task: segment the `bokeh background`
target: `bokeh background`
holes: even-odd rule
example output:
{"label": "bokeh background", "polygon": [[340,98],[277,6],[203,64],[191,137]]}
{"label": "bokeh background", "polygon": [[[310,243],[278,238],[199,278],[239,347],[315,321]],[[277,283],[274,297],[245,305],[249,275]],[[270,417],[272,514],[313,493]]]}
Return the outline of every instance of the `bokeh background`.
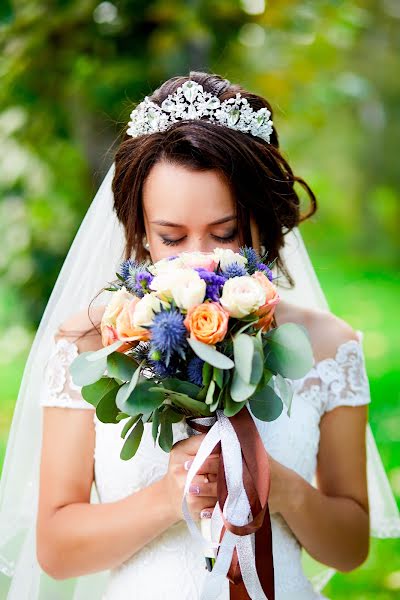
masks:
{"label": "bokeh background", "polygon": [[[21,2],[2,0],[0,7],[0,237],[1,241],[0,264],[0,470],[24,365],[32,339],[64,259],[87,208],[111,162],[120,132],[127,122],[133,105],[169,77],[195,70],[213,71],[270,99],[283,151],[296,173],[304,177],[318,197],[318,213],[302,226],[302,233],[333,312],[364,333],[364,346],[372,394],[369,419],[394,491],[400,498],[400,418],[398,357],[400,352],[398,307],[399,289],[399,142],[400,2],[396,0],[276,0],[119,0],[98,3],[94,0],[27,0]],[[334,600],[393,600],[400,597],[400,540],[373,540],[368,561],[353,573],[337,574],[323,591]]]}

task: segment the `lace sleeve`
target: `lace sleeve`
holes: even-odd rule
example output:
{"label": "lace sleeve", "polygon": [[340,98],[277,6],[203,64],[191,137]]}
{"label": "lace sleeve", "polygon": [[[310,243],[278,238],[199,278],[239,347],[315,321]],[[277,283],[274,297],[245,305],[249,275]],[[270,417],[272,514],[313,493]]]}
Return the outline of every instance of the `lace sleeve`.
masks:
{"label": "lace sleeve", "polygon": [[43,375],[44,379],[44,389],[40,402],[41,406],[57,406],[61,407],[90,409],[95,410],[95,407],[83,399],[81,392],[81,388],[73,383],[69,370],[69,366],[78,354],[78,348],[75,343],[65,338],[59,338],[57,341],[53,340],[53,345],[48,362],[45,366]]}
{"label": "lace sleeve", "polygon": [[371,402],[370,390],[362,346],[360,342],[352,339],[341,344],[337,349],[335,358],[327,358],[314,365],[324,389],[324,403],[323,412],[327,412],[332,410],[336,407],[342,405],[356,406],[366,404]]}

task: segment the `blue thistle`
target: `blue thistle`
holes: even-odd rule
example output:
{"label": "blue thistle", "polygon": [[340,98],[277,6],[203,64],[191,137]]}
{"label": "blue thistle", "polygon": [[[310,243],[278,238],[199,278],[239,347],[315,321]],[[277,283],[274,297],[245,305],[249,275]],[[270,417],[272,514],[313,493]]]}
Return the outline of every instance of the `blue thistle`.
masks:
{"label": "blue thistle", "polygon": [[239,254],[247,259],[247,266],[246,264],[248,274],[252,275],[256,271],[257,263],[259,262],[260,258],[252,247],[244,246],[239,249]]}
{"label": "blue thistle", "polygon": [[152,324],[150,327],[152,340],[152,347],[164,357],[167,368],[173,355],[178,354],[185,359],[185,348],[187,344],[186,338],[187,332],[186,328],[183,322],[185,317],[176,309],[161,309],[161,311],[155,314]]}
{"label": "blue thistle", "polygon": [[225,276],[228,280],[230,278],[242,276],[247,275],[247,271],[245,267],[237,262],[234,262],[230,264],[222,271],[224,277]]}
{"label": "blue thistle", "polygon": [[204,362],[200,357],[194,356],[189,362],[187,368],[187,373],[189,381],[201,387],[203,383],[202,371]]}
{"label": "blue thistle", "polygon": [[130,258],[121,263],[119,273],[125,280],[129,277],[130,274],[135,273],[139,266],[138,262]]}
{"label": "blue thistle", "polygon": [[256,268],[256,270],[264,272],[264,273],[268,278],[272,283],[273,275],[273,274],[270,268],[266,265],[262,263],[257,263]]}
{"label": "blue thistle", "polygon": [[[157,360],[150,358],[148,363],[155,376],[162,379],[175,376],[177,371],[177,366],[171,363],[167,365],[164,359],[161,357]],[[151,351],[150,354],[151,356]]]}

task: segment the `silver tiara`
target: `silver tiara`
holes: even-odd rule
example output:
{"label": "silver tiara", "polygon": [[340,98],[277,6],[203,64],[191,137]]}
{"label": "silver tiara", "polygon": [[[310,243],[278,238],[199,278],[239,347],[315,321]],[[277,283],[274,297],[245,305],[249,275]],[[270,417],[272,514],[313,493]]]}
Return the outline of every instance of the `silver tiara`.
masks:
{"label": "silver tiara", "polygon": [[270,136],[273,130],[273,122],[269,119],[271,112],[264,107],[254,112],[247,99],[237,92],[235,97],[227,99],[221,103],[218,97],[208,92],[203,91],[203,86],[192,80],[188,80],[179,87],[162,102],[161,106],[149,100],[148,96],[131,112],[127,132],[132,138],[141,135],[164,131],[176,122],[189,119],[198,119],[207,115],[209,121],[219,125],[223,125],[261,138],[270,143]]}

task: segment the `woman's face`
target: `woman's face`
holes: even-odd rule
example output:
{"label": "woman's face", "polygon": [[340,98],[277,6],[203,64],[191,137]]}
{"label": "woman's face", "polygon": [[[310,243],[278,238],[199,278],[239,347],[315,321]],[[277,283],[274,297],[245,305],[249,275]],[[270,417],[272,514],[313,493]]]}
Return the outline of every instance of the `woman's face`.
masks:
{"label": "woman's face", "polygon": [[[151,169],[143,187],[143,215],[150,255],[153,262],[183,251],[211,252],[217,246],[237,251],[242,244],[237,226],[235,201],[230,188],[217,170],[200,171],[190,170],[179,165],[159,161]],[[251,229],[254,247],[258,248],[259,238],[257,228],[251,219]]]}

